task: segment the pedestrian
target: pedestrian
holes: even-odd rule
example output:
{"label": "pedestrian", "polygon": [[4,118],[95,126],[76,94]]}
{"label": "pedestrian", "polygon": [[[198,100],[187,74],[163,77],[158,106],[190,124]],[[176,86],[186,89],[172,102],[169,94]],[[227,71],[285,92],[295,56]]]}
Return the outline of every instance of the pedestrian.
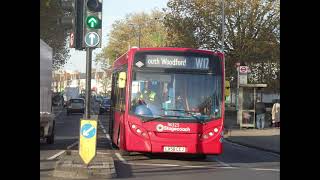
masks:
{"label": "pedestrian", "polygon": [[266,111],[265,104],[262,102],[261,101],[259,97],[257,100],[257,102],[255,106],[256,119],[256,123],[257,129],[264,129],[265,121],[265,115]]}
{"label": "pedestrian", "polygon": [[278,100],[273,104],[272,111],[272,121],[273,127],[280,128],[280,103]]}

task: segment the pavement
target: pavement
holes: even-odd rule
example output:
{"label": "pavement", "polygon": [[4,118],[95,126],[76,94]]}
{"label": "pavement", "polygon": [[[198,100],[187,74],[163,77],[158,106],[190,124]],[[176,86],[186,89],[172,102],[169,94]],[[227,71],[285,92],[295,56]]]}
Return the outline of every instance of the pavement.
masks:
{"label": "pavement", "polygon": [[[90,163],[88,167],[84,165],[78,153],[79,128],[80,120],[83,116],[81,113],[77,113],[67,116],[65,109],[60,107],[53,107],[53,112],[56,116],[56,129],[55,144],[47,144],[40,139],[40,179],[44,180],[73,179],[108,179],[116,177],[116,173],[114,165],[114,162],[109,141],[103,129],[101,128],[100,123],[107,124],[106,119],[106,115],[104,115],[103,122],[99,120],[97,135],[97,149],[95,158]],[[97,114],[99,110],[95,110],[92,114]]]}
{"label": "pavement", "polygon": [[58,161],[54,171],[53,176],[56,177],[76,179],[108,179],[116,177],[116,171],[115,173],[114,163],[113,159],[111,155],[106,153],[98,153],[92,161],[88,166],[84,164],[80,157],[78,153],[78,150],[74,150],[67,153],[63,154]]}
{"label": "pavement", "polygon": [[276,153],[280,154],[280,129],[271,128],[269,129],[265,129],[261,130],[255,129],[232,129],[227,132],[225,139],[228,141],[242,145],[246,146]]}
{"label": "pavement", "polygon": [[269,126],[269,123],[266,123],[266,128],[261,130],[255,129],[240,129],[239,125],[237,125],[236,120],[236,112],[234,111],[228,112],[226,112],[225,121],[225,130],[226,128],[225,136],[225,140],[226,140],[230,142],[235,143],[249,147],[280,154],[280,129],[278,128],[273,128]]}

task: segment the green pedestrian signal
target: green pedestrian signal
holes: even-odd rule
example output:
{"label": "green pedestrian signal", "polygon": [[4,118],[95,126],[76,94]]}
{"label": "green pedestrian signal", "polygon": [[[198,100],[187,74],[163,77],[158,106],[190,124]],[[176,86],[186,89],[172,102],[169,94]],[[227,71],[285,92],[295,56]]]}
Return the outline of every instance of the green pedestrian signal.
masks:
{"label": "green pedestrian signal", "polygon": [[100,19],[94,16],[88,16],[86,20],[86,22],[89,28],[98,29],[102,28],[101,27],[101,23]]}

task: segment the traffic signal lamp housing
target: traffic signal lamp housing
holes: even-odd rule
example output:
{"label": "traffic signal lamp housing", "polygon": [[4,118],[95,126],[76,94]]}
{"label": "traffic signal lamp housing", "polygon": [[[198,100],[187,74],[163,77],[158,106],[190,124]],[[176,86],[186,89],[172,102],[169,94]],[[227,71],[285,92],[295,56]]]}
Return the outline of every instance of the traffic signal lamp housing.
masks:
{"label": "traffic signal lamp housing", "polygon": [[79,50],[83,50],[84,49],[83,44],[83,35],[84,37],[83,30],[83,16],[84,4],[84,0],[60,0],[60,5],[62,9],[68,12],[69,12],[69,16],[65,16],[58,20],[58,24],[63,26],[64,28],[69,29],[71,30],[71,34],[74,36],[73,40],[74,42],[69,44],[73,44],[75,49]]}
{"label": "traffic signal lamp housing", "polygon": [[102,0],[85,0],[84,9],[83,20],[84,24],[85,24],[83,29],[84,33],[84,36],[83,47],[99,48],[101,47],[102,27]]}

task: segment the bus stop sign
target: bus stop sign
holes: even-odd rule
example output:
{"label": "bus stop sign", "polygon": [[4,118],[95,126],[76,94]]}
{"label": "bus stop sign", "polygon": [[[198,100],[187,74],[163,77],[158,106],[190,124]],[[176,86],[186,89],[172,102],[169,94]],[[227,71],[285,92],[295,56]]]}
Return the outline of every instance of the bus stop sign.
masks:
{"label": "bus stop sign", "polygon": [[85,120],[81,119],[80,126],[80,133],[79,150],[79,154],[82,159],[84,163],[88,165],[95,156],[96,154],[96,144],[97,124],[97,120]]}
{"label": "bus stop sign", "polygon": [[240,73],[247,73],[248,71],[248,66],[240,66],[239,70],[240,68]]}

